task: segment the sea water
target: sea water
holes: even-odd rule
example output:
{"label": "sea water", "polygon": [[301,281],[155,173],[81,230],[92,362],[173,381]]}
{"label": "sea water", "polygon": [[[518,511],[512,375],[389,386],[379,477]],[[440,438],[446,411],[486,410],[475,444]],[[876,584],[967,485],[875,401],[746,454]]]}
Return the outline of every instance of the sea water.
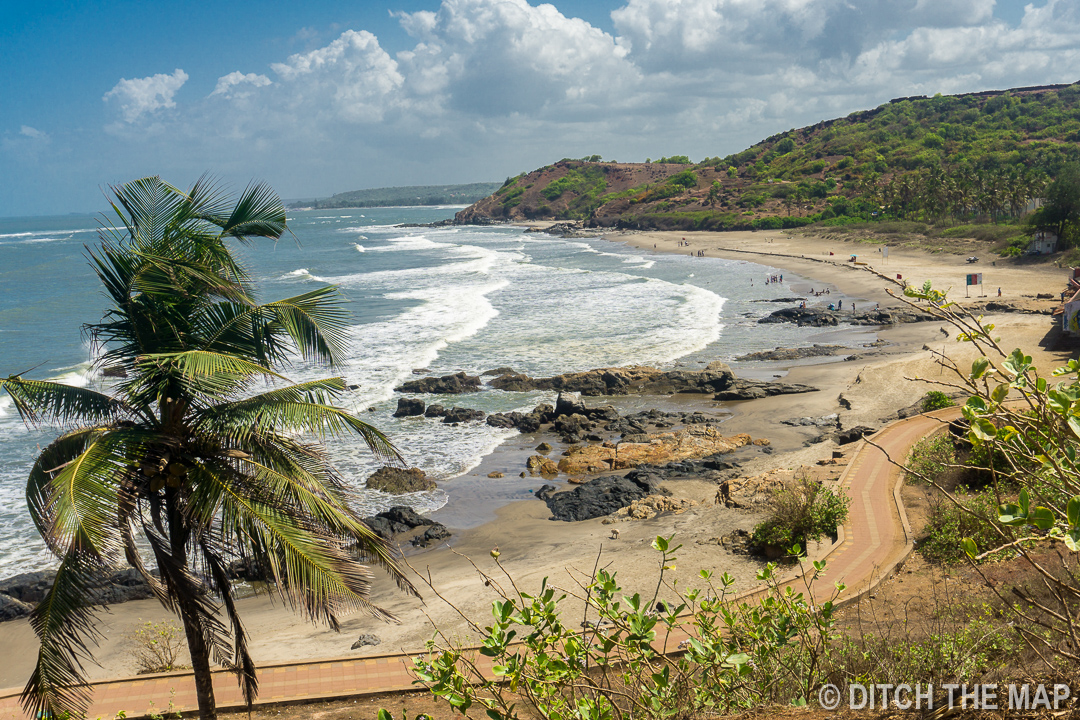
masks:
{"label": "sea water", "polygon": [[[783,283],[765,284],[765,278],[783,271],[754,263],[683,255],[654,253],[597,238],[563,239],[510,226],[397,227],[404,223],[430,223],[451,217],[458,207],[296,211],[290,215],[291,236],[238,249],[264,302],[291,296],[331,283],[340,287],[350,316],[348,350],[336,372],[358,388],[347,396],[347,407],[389,435],[408,462],[441,481],[465,474],[516,430],[495,429],[482,422],[450,426],[428,418],[392,418],[398,395],[393,388],[414,377],[507,367],[536,377],[632,363],[666,367],[732,358],[753,351],[810,344],[817,331],[785,325],[758,325],[756,320],[780,306],[773,301],[796,296],[808,283],[789,274]],[[109,382],[97,374],[83,324],[100,320],[108,302],[87,261],[87,249],[96,245],[99,217],[64,216],[40,218],[0,218],[0,376],[20,374],[109,391]],[[0,394],[0,577],[53,565],[26,511],[24,492],[27,473],[37,454],[61,429],[25,427],[6,395]],[[400,496],[362,490],[366,477],[379,466],[358,438],[327,439],[328,450],[341,473],[360,490],[360,511],[367,515],[401,503],[429,513],[448,501],[444,490]],[[511,393],[489,389],[461,396],[430,396],[427,401],[494,412],[525,411],[554,398],[549,392]],[[295,365],[283,372],[296,382],[316,378],[328,371]]]}

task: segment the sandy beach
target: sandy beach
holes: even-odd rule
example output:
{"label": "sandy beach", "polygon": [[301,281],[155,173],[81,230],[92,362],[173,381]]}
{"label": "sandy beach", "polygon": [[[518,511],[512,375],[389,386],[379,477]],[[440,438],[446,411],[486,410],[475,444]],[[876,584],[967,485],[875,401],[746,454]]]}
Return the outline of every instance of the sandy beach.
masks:
{"label": "sandy beach", "polygon": [[[686,582],[702,567],[734,575],[740,589],[753,587],[760,561],[719,548],[714,539],[737,528],[751,529],[762,517],[760,512],[712,505],[717,486],[710,479],[668,481],[673,495],[700,503],[684,513],[609,525],[598,519],[572,523],[553,521],[544,502],[527,498],[496,509],[493,520],[462,530],[460,503],[480,498],[487,473],[497,471],[521,486],[523,499],[544,480],[517,477],[533,447],[548,436],[520,435],[508,441],[467,475],[443,484],[452,497],[459,488],[466,499],[443,512],[442,521],[456,530],[449,547],[407,552],[407,560],[461,609],[483,620],[495,593],[484,585],[466,558],[488,571],[495,571],[489,553],[495,546],[523,589],[536,588],[544,576],[563,588],[588,575],[596,564],[618,570],[625,589],[651,593],[656,581],[656,554],[648,545],[655,536],[675,534],[681,544],[677,575]],[[757,455],[739,470],[749,476],[777,468],[797,468],[830,456],[837,447],[832,441],[806,445],[815,430],[780,424],[781,420],[839,413],[842,427],[879,426],[899,409],[916,401],[943,376],[933,356],[944,351],[961,363],[970,361],[971,347],[955,342],[955,331],[938,323],[918,323],[880,329],[876,345],[825,361],[774,362],[766,371],[787,381],[820,387],[818,392],[723,404],[708,399],[644,398],[648,406],[660,407],[665,402],[724,416],[723,434],[745,433],[770,439],[774,453]],[[965,273],[984,272],[987,298],[971,297],[971,303],[996,299],[999,286],[1002,300],[1036,309],[1049,309],[1054,303],[1035,299],[1036,293],[1060,293],[1068,272],[1049,263],[982,262],[970,266],[959,256],[891,249],[887,260],[875,245],[805,238],[784,233],[683,233],[637,232],[606,234],[608,240],[627,243],[649,252],[676,252],[744,260],[782,269],[806,279],[791,285],[793,296],[828,287],[861,304],[900,305],[885,289],[900,289],[871,270],[919,284],[928,279],[938,288],[953,287],[952,296],[963,301]],[[466,640],[468,630],[455,613],[417,580],[424,601],[403,596],[378,570],[374,602],[399,616],[400,624],[385,624],[360,615],[346,617],[340,633],[313,625],[265,596],[245,598],[240,604],[257,662],[418,650],[431,635],[434,623],[451,635]],[[93,679],[133,674],[129,635],[139,624],[170,617],[154,600],[118,604],[102,615],[100,625],[107,639],[95,653],[100,665],[86,668]],[[1052,323],[1047,315],[1012,312],[991,316],[1006,347],[1023,347],[1042,369],[1062,364],[1070,353],[1044,346]],[[36,642],[27,622],[18,620],[0,624],[0,687],[22,686],[34,665]],[[382,644],[353,651],[350,647],[361,632],[379,635]],[[869,264],[856,266],[846,261],[853,253]],[[618,540],[610,538],[613,526],[619,530]],[[591,405],[610,399],[586,398]]]}

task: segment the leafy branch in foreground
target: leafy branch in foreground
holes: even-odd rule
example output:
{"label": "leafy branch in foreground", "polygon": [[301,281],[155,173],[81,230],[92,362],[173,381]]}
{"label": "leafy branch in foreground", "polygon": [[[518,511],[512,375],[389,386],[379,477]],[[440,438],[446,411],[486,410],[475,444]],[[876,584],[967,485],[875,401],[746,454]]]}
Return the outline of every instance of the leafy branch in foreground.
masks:
{"label": "leafy branch in foreground", "polygon": [[[967,439],[983,454],[999,504],[994,528],[999,541],[992,547],[980,549],[970,537],[962,540],[962,549],[976,570],[1016,617],[1016,630],[1050,668],[1054,656],[1074,662],[1080,661],[1080,440],[1080,362],[1073,360],[1051,372],[1054,384],[1040,373],[1031,356],[1018,348],[1007,353],[994,333],[994,325],[948,301],[946,293],[934,290],[928,281],[920,288],[906,287],[905,297],[927,303],[914,306],[959,328],[958,340],[972,344],[977,353],[969,369],[944,355],[938,362],[952,372],[953,381],[928,381],[966,392],[970,396],[960,410],[967,425]],[[1011,598],[994,583],[990,582],[977,562],[1006,549],[1015,553],[1033,570],[1036,581],[1032,587],[1017,585],[1006,589]],[[922,479],[935,487],[960,508],[971,512],[934,478],[923,475]],[[1002,480],[1019,489],[1014,498],[1001,496]]]}
{"label": "leafy branch in foreground", "polygon": [[[782,700],[804,705],[823,676],[833,637],[834,600],[844,586],[839,585],[830,599],[815,605],[810,588],[825,568],[825,562],[814,562],[804,580],[803,592],[780,582],[775,565],[769,564],[757,575],[765,589],[760,597],[736,602],[733,577],[700,571],[704,589],[682,589],[667,576],[677,562],[671,538],[657,537],[652,546],[659,554],[659,579],[653,599],[623,590],[614,572],[596,568],[567,591],[544,581],[537,593],[524,593],[492,551],[498,576],[474,568],[500,598],[492,604],[492,623],[483,626],[452,605],[480,639],[479,647],[465,648],[439,630],[428,644],[427,654],[415,658],[413,670],[418,682],[465,715],[478,705],[494,720],[522,718],[521,700],[546,719],[595,720],[634,718],[689,718]],[[660,593],[674,600],[655,601]],[[581,623],[569,620],[581,612]]]}

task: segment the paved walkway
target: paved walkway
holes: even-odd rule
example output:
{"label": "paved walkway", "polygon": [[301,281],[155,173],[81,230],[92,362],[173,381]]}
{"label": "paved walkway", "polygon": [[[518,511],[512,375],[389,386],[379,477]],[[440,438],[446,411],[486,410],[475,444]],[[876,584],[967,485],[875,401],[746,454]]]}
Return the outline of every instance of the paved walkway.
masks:
{"label": "paved walkway", "polygon": [[[829,561],[824,579],[813,586],[816,601],[831,597],[835,582],[842,581],[847,586],[841,600],[850,601],[869,591],[893,572],[912,550],[911,534],[899,493],[901,474],[875,446],[860,441],[839,481],[852,500],[848,521],[836,542],[823,554]],[[408,669],[408,655],[393,654],[370,657],[348,657],[260,666],[258,704],[355,696],[414,688]],[[197,710],[197,700],[191,675],[187,671],[95,682],[88,718],[112,718],[122,710],[129,718],[172,710]],[[871,438],[897,461],[904,461],[912,445],[924,436],[942,427],[941,421],[958,415],[953,408],[890,423]],[[234,676],[226,672],[214,673],[215,693],[219,709],[245,707]],[[21,688],[0,690],[0,720],[22,720],[25,716],[18,702]],[[668,638],[668,648],[678,643],[681,637]]]}

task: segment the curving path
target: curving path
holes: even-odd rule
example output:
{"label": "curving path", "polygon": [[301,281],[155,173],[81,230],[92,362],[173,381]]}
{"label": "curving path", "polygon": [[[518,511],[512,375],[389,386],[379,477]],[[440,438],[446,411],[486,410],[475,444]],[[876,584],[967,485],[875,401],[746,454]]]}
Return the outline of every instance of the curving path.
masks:
{"label": "curving path", "polygon": [[[901,473],[878,448],[860,440],[838,482],[852,499],[847,525],[840,529],[837,541],[821,554],[829,561],[823,580],[814,585],[814,599],[825,600],[833,594],[835,581],[847,585],[840,601],[849,602],[864,595],[893,573],[912,551],[912,536],[899,491],[903,481]],[[352,657],[262,665],[259,669],[260,694],[257,703],[264,704],[334,698],[415,689],[407,669],[408,656],[399,653],[376,656]],[[122,710],[130,718],[156,713],[198,710],[192,675],[186,671],[93,682],[93,699],[87,718],[112,718]],[[958,414],[956,407],[889,423],[870,438],[895,460],[902,461],[916,442]],[[223,671],[215,674],[214,683],[218,709],[245,707],[233,674]],[[0,720],[21,720],[26,717],[19,704],[20,687],[0,691]],[[799,583],[798,573],[786,582]],[[742,597],[751,597],[760,591],[754,589]],[[683,638],[670,637],[669,646]]]}

